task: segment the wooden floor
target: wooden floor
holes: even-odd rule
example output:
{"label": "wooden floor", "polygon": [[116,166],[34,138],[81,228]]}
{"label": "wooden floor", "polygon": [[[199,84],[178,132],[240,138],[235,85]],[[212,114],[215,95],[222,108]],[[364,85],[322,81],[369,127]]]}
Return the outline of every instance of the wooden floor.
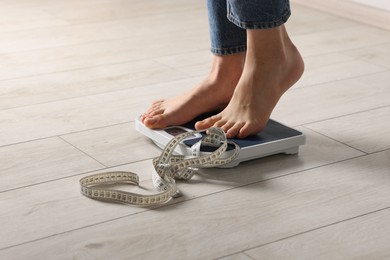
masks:
{"label": "wooden floor", "polygon": [[134,130],[134,118],[145,110],[153,100],[178,94],[187,90],[202,79],[208,69],[210,59],[207,14],[204,1],[192,0],[162,0],[156,1],[134,0],[0,0],[0,228],[0,259],[282,259],[390,259],[390,31],[293,4],[293,15],[288,24],[288,30],[306,60],[306,72],[302,80],[285,94],[271,117],[307,134],[307,144],[301,148],[298,155],[278,155],[245,163],[231,170],[214,169],[202,172],[191,181],[178,183],[184,195],[157,210],[94,201],[83,197],[79,190],[79,179],[92,173],[110,170],[129,170],[141,174],[142,187],[151,188],[151,158],[160,154],[158,149]]}
{"label": "wooden floor", "polygon": [[390,2],[387,0],[329,0],[325,1],[321,0],[292,0],[292,2],[311,8],[322,11],[324,11],[347,18],[355,21],[360,22],[380,28],[387,30],[390,30]]}

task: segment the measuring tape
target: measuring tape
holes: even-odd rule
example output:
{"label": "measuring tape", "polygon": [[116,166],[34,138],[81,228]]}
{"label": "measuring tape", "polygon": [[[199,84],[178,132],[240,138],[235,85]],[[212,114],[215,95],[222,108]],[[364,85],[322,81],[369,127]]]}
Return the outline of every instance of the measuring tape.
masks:
{"label": "measuring tape", "polygon": [[[118,171],[95,174],[80,179],[81,191],[83,195],[92,199],[123,203],[140,206],[150,206],[163,204],[176,197],[180,197],[180,192],[176,185],[175,179],[190,180],[195,173],[199,168],[208,168],[220,166],[231,162],[238,156],[240,149],[236,143],[227,140],[224,130],[214,127],[206,130],[189,132],[181,134],[173,138],[164,148],[161,155],[153,159],[154,170],[152,174],[152,178],[153,184],[159,193],[151,195],[146,195],[106,188],[102,186],[117,184],[131,184],[139,186],[139,178],[137,174],[125,171]],[[191,147],[192,154],[187,156],[172,154],[179,143],[195,133],[206,133],[201,140],[200,140]],[[205,146],[212,147],[215,151],[208,153],[201,152],[201,148]],[[226,151],[229,145],[229,152]]]}

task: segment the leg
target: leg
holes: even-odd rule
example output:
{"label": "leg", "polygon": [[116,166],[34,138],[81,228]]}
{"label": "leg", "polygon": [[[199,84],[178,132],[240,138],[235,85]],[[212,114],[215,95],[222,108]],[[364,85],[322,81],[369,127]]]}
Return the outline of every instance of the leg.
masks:
{"label": "leg", "polygon": [[213,56],[210,74],[201,83],[189,92],[177,97],[171,99],[156,101],[151,106],[141,118],[142,122],[148,127],[153,128],[163,128],[172,125],[181,125],[191,120],[202,113],[223,109],[229,103],[235,87],[242,73],[245,59],[246,41],[246,33],[245,29],[240,28],[231,23],[227,18],[227,6],[225,0],[221,1],[207,0],[211,42],[211,49]]}
{"label": "leg", "polygon": [[[261,21],[257,23],[251,23],[241,22],[239,18],[235,17],[233,8],[231,20],[241,26],[251,27],[257,29],[247,29],[247,48],[246,59],[242,75],[236,87],[231,100],[228,105],[221,113],[197,123],[195,128],[204,129],[213,126],[222,127],[230,138],[235,137],[243,138],[256,133],[265,127],[273,109],[284,92],[290,88],[302,75],[304,68],[304,64],[300,54],[290,39],[283,24],[290,12],[283,10],[280,12],[284,18],[277,19],[273,18],[271,22],[267,22]],[[267,7],[272,9],[273,4],[269,4]],[[251,21],[248,17],[245,21]],[[258,1],[263,3],[268,1]],[[267,14],[271,11],[267,9]],[[243,10],[238,8],[239,12]]]}

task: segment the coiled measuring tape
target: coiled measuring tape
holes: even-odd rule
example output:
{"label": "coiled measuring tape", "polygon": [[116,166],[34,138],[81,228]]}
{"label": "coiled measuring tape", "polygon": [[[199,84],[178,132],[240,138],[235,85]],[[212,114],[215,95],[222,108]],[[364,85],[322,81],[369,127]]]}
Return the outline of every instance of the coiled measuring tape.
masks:
{"label": "coiled measuring tape", "polygon": [[[123,203],[140,206],[150,206],[163,204],[175,197],[181,196],[176,184],[175,179],[189,180],[200,168],[208,168],[220,166],[231,162],[239,155],[240,147],[235,143],[227,140],[224,130],[214,127],[206,130],[189,132],[181,134],[173,138],[164,148],[160,156],[153,159],[154,171],[152,173],[152,178],[153,184],[159,193],[151,195],[146,195],[106,188],[104,186],[115,184],[128,184],[139,185],[139,178],[137,174],[132,172],[120,171],[108,172],[90,175],[80,179],[81,191],[83,195],[92,199]],[[187,156],[173,154],[176,147],[182,141],[195,133],[204,133],[205,131],[206,135],[191,147],[192,154]],[[213,147],[215,151],[208,153],[202,153],[201,148],[205,146]],[[226,153],[228,146],[232,148],[227,155]]]}

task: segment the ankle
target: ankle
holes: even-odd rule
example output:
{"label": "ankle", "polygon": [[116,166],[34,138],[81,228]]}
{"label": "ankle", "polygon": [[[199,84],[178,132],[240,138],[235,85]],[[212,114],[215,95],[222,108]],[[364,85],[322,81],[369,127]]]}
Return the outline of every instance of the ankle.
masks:
{"label": "ankle", "polygon": [[217,78],[223,79],[221,78],[229,76],[237,77],[240,77],[244,67],[246,54],[243,52],[244,53],[239,53],[235,54],[219,56],[218,55],[214,55],[211,67],[210,74],[211,75]]}

